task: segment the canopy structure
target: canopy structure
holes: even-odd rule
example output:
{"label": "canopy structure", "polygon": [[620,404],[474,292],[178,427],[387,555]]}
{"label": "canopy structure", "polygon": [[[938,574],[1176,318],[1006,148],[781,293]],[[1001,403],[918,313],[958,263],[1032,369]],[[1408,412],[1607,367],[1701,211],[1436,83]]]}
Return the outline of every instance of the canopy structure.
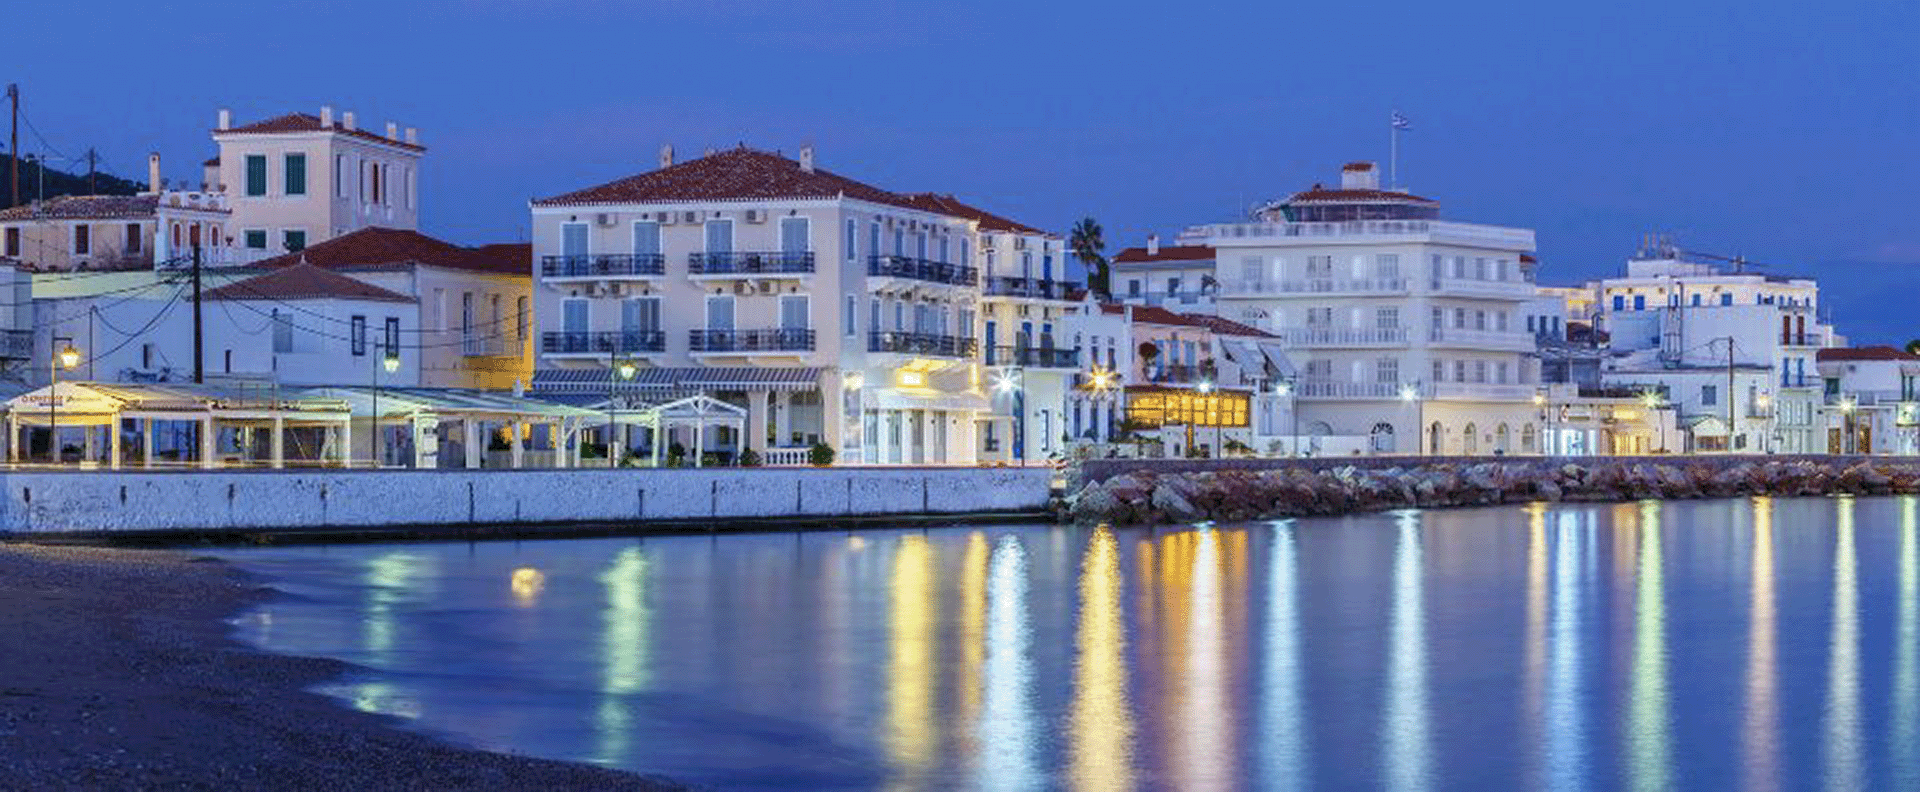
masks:
{"label": "canopy structure", "polygon": [[[345,437],[351,415],[344,401],[270,386],[61,382],[16,396],[5,403],[9,461],[19,463],[29,447],[22,434],[30,428],[49,428],[47,462],[63,463],[69,455],[61,442],[62,433],[80,432],[83,440],[76,449],[79,463],[118,467],[127,461],[149,466],[192,461],[202,467],[237,466],[265,463],[280,468],[288,462],[287,440],[295,440],[295,462],[325,465],[346,464]],[[122,447],[130,436],[140,444],[137,460]],[[167,440],[170,446],[156,456],[156,438]],[[258,448],[263,433],[267,448]]]}
{"label": "canopy structure", "polygon": [[[693,456],[696,466],[703,464],[705,454],[704,441],[708,427],[717,426],[733,429],[737,434],[744,434],[748,410],[705,395],[696,395],[638,410],[634,416],[634,423],[650,428],[657,437],[665,436],[670,437],[675,429],[689,429],[694,439]],[[653,463],[658,467],[664,442],[653,442]]]}
{"label": "canopy structure", "polygon": [[[493,466],[522,467],[566,467],[578,464],[578,435],[582,425],[602,419],[600,412],[578,406],[496,392],[458,389],[409,387],[338,386],[305,390],[307,394],[339,400],[347,404],[356,423],[362,426],[354,442],[355,458],[377,459],[380,465],[422,467],[486,467],[496,428],[504,440],[506,459]],[[442,458],[442,431],[458,423],[461,434],[449,437],[445,443],[461,453]],[[539,448],[529,448],[529,442],[544,439]]]}

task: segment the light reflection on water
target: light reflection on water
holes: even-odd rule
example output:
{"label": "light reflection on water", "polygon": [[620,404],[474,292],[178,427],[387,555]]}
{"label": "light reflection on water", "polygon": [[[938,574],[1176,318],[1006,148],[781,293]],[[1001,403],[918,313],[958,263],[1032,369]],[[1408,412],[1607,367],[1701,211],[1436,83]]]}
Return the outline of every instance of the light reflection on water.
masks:
{"label": "light reflection on water", "polygon": [[724,788],[805,789],[1659,789],[1728,785],[1748,790],[1914,788],[1920,780],[1920,498],[1757,499],[1747,501],[1510,507],[1154,530],[1045,526],[503,543],[235,550],[226,554],[290,592],[241,623],[244,636],[276,650],[338,657],[371,670],[326,689],[357,707],[408,717],[422,728],[492,748],[626,767]]}

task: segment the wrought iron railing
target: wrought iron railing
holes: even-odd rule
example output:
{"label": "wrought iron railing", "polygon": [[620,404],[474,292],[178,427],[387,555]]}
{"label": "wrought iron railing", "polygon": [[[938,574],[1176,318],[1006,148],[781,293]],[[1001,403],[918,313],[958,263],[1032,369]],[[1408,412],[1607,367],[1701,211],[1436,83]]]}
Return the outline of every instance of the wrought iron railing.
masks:
{"label": "wrought iron railing", "polygon": [[689,254],[689,273],[697,275],[732,275],[803,274],[815,272],[815,258],[812,252],[711,252]]}
{"label": "wrought iron railing", "polygon": [[869,352],[913,354],[947,357],[971,357],[977,352],[977,340],[972,338],[932,334],[885,331],[870,333]]}
{"label": "wrought iron railing", "polygon": [[984,293],[989,296],[1020,297],[1036,299],[1051,299],[1060,300],[1068,298],[1069,293],[1080,288],[1080,284],[1072,281],[1001,276],[986,278]]}
{"label": "wrought iron railing", "polygon": [[912,257],[893,255],[877,255],[869,258],[868,276],[903,278],[943,284],[970,286],[978,283],[978,270],[972,266],[943,263]]}
{"label": "wrought iron railing", "polygon": [[665,269],[665,257],[660,254],[593,254],[589,255],[544,255],[541,260],[541,275],[548,278],[596,278],[654,276],[664,275]]}
{"label": "wrought iron railing", "polygon": [[813,351],[817,340],[813,329],[779,328],[780,329],[726,330],[696,329],[690,331],[690,350],[695,353],[730,352],[776,352]]}
{"label": "wrought iron railing", "polygon": [[610,354],[652,352],[663,352],[665,347],[665,332],[656,330],[644,331],[611,331],[577,332],[553,331],[543,333],[542,350],[544,354]]}

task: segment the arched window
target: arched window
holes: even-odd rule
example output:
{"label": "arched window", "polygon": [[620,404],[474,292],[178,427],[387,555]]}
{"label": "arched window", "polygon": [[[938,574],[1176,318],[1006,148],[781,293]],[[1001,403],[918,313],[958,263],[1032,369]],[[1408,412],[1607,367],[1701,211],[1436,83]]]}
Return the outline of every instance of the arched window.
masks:
{"label": "arched window", "polygon": [[1479,451],[1479,440],[1477,428],[1475,424],[1470,422],[1464,427],[1463,436],[1463,453],[1468,456],[1478,455]]}
{"label": "arched window", "polygon": [[1370,442],[1372,454],[1392,454],[1398,449],[1393,424],[1381,422],[1374,425],[1370,433]]}
{"label": "arched window", "polygon": [[1504,454],[1511,453],[1513,449],[1512,450],[1509,445],[1510,440],[1508,424],[1502,423],[1497,425],[1494,436],[1494,451],[1498,454]]}
{"label": "arched window", "polygon": [[1522,430],[1521,451],[1528,454],[1537,453],[1537,439],[1535,427],[1531,424],[1524,424]]}
{"label": "arched window", "polygon": [[1425,453],[1432,455],[1440,455],[1445,453],[1445,441],[1444,430],[1440,422],[1436,421],[1430,425],[1428,432],[1428,441]]}

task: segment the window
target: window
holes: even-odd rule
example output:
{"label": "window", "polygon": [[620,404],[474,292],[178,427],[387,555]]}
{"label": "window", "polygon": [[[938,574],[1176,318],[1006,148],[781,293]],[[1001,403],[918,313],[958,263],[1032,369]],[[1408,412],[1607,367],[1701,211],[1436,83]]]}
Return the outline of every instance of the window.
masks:
{"label": "window", "polygon": [[1395,307],[1376,307],[1375,326],[1380,329],[1393,329],[1399,327],[1399,309]]}
{"label": "window", "polygon": [[1466,270],[1465,257],[1456,256],[1452,260],[1452,277],[1455,279],[1464,279]]}
{"label": "window", "polygon": [[1250,284],[1260,284],[1264,279],[1264,267],[1260,257],[1245,257],[1242,262],[1243,278],[1243,283]]}
{"label": "window", "polygon": [[302,230],[284,230],[283,235],[283,248],[289,252],[298,252],[306,248],[306,232]]}
{"label": "window", "polygon": [[1500,385],[1508,383],[1509,371],[1509,366],[1507,362],[1501,361],[1496,364],[1497,381]]}
{"label": "window", "polygon": [[1506,312],[1502,311],[1494,314],[1496,321],[1495,330],[1503,332],[1508,331],[1509,318]]}
{"label": "window", "polygon": [[781,324],[781,329],[796,330],[807,329],[810,325],[810,302],[808,296],[803,294],[787,294],[781,296],[779,300]]}
{"label": "window", "polygon": [[265,250],[267,247],[267,232],[262,229],[250,229],[243,232],[245,248],[259,250]]}
{"label": "window", "polygon": [[1489,275],[1488,260],[1485,258],[1475,258],[1474,278],[1478,280],[1487,280]]}
{"label": "window", "polygon": [[[1702,385],[1700,392],[1700,400],[1702,405],[1713,405],[1717,404],[1717,386],[1713,385]],[[1837,390],[1837,380],[1829,380],[1831,390]]]}
{"label": "window", "polygon": [[1697,292],[1691,295],[1691,305],[1697,307],[1703,304],[1703,296]]}
{"label": "window", "polygon": [[1332,307],[1308,307],[1307,312],[1307,326],[1312,327],[1330,327],[1332,323]]}
{"label": "window", "polygon": [[411,209],[414,207],[415,193],[413,186],[413,175],[411,169],[404,166],[402,167],[403,181],[403,196],[405,200],[406,208]]}
{"label": "window", "polygon": [[350,320],[350,353],[354,356],[365,356],[367,349],[367,317],[363,315],[353,315]]}
{"label": "window", "polygon": [[660,226],[657,222],[649,221],[634,222],[632,227],[633,237],[633,253],[637,256],[657,256],[661,254],[661,237]]}
{"label": "window", "polygon": [[1633,309],[1636,311],[1640,311],[1645,310],[1646,300],[1645,295],[1635,295],[1633,298]]}
{"label": "window", "polygon": [[1376,363],[1376,381],[1380,383],[1394,384],[1399,382],[1398,358],[1388,358],[1380,358]]}
{"label": "window", "polygon": [[959,263],[965,265],[972,265],[970,242],[963,238],[960,242],[960,259]]}
{"label": "window", "polygon": [[474,320],[475,316],[474,297],[473,292],[463,292],[461,300],[461,330],[463,341],[471,342],[473,338]]}
{"label": "window", "polygon": [[706,297],[706,329],[710,331],[730,331],[734,329],[734,298],[729,295],[716,295]]}
{"label": "window", "polygon": [[294,351],[293,328],[291,313],[274,309],[271,316],[273,329],[273,352],[278,353],[290,353]]}
{"label": "window", "polygon": [[1333,256],[1307,256],[1306,261],[1306,275],[1310,278],[1322,278],[1331,277]]}
{"label": "window", "polygon": [[1444,327],[1445,309],[1438,307],[1432,307],[1430,314],[1430,325],[1432,330],[1440,330]]}
{"label": "window", "polygon": [[881,255],[881,230],[879,222],[872,222],[869,227],[869,236],[868,255],[871,257],[877,257]]}
{"label": "window", "polygon": [[20,255],[21,245],[21,229],[17,227],[10,227],[5,230],[5,245],[4,247],[5,255],[16,257]]}
{"label": "window", "polygon": [[880,300],[876,298],[870,299],[869,306],[869,333],[876,333],[880,331],[883,325],[883,314]]}
{"label": "window", "polygon": [[1495,273],[1495,280],[1504,281],[1508,280],[1508,273],[1509,261],[1504,259],[1496,260]]}
{"label": "window", "polygon": [[389,316],[384,319],[383,334],[384,338],[383,353],[390,353],[397,357],[400,349],[400,318]]}
{"label": "window", "polygon": [[245,192],[247,196],[265,196],[267,192],[267,161],[265,155],[245,155]]}
{"label": "window", "polygon": [[1429,272],[1430,278],[1430,289],[1436,289],[1440,288],[1444,267],[1445,258],[1440,255],[1431,255]]}
{"label": "window", "polygon": [[1454,329],[1465,329],[1467,325],[1467,311],[1463,308],[1455,308],[1453,314],[1453,321],[1452,325]]}
{"label": "window", "polygon": [[524,340],[528,337],[530,316],[529,307],[529,297],[521,296],[516,299],[516,314],[515,319],[516,339]]}
{"label": "window", "polygon": [[621,329],[625,334],[658,332],[661,327],[661,299],[656,296],[630,298],[622,301],[622,316]]}
{"label": "window", "polygon": [[[1167,280],[1166,293],[1170,296],[1174,296],[1178,294],[1180,290],[1181,279],[1177,277],[1172,277]],[[1025,271],[1023,267],[1023,278],[1025,275]]]}
{"label": "window", "polygon": [[586,256],[589,250],[588,226],[584,223],[564,223],[561,228],[561,255],[568,257]]}
{"label": "window", "polygon": [[1141,294],[1141,281],[1137,279],[1129,279],[1128,284],[1128,296],[1138,298]]}
{"label": "window", "polygon": [[1721,293],[1720,305],[1725,306],[1729,306],[1733,304],[1733,297],[1732,293]]}
{"label": "window", "polygon": [[1463,360],[1455,360],[1453,367],[1453,378],[1455,382],[1467,382],[1467,361]]}
{"label": "window", "polygon": [[709,254],[724,254],[731,253],[733,249],[733,224],[731,220],[713,220],[705,223],[705,251]]}
{"label": "window", "polygon": [[562,315],[564,331],[569,334],[582,334],[588,332],[589,322],[589,303],[586,299],[571,298],[562,301]]}
{"label": "window", "polygon": [[124,229],[125,238],[124,245],[124,251],[131,254],[140,253],[143,247],[143,236],[140,223],[127,223]]}
{"label": "window", "polygon": [[1487,361],[1483,360],[1476,360],[1474,366],[1474,382],[1479,383],[1483,383],[1487,382],[1488,366]]}
{"label": "window", "polygon": [[80,224],[73,227],[72,251],[76,255],[88,255],[90,251],[90,226]]}
{"label": "window", "polygon": [[142,361],[141,367],[144,369],[151,369],[155,366],[153,362],[155,348],[153,343],[142,343],[141,359]]}
{"label": "window", "polygon": [[1380,254],[1375,257],[1375,277],[1384,280],[1391,280],[1400,278],[1399,256],[1395,254]]}
{"label": "window", "polygon": [[1487,313],[1483,310],[1476,310],[1474,313],[1474,330],[1483,331],[1487,329]]}
{"label": "window", "polygon": [[345,156],[337,153],[333,159],[332,179],[334,187],[334,196],[343,198],[347,196],[346,184],[343,177],[345,166]]}
{"label": "window", "polygon": [[893,233],[892,240],[892,254],[898,256],[905,256],[905,233],[903,228],[896,226]]}
{"label": "window", "polygon": [[[1624,300],[1624,296],[1617,294],[1612,296],[1612,309],[1615,311],[1623,311],[1625,306]],[[1698,295],[1695,296],[1697,306],[1698,303]]]}
{"label": "window", "polygon": [[1443,360],[1436,359],[1432,361],[1432,369],[1431,378],[1436,382],[1445,382],[1445,365]]}
{"label": "window", "polygon": [[1840,379],[1835,377],[1824,378],[1824,393],[1828,396],[1837,396],[1840,392]]}
{"label": "window", "polygon": [[782,217],[779,224],[781,249],[782,253],[804,253],[810,251],[810,223],[808,218],[796,216]]}
{"label": "window", "polygon": [[951,252],[951,241],[948,236],[942,235],[938,241],[938,261],[941,263],[952,263],[950,256]]}
{"label": "window", "polygon": [[852,262],[857,261],[857,222],[850,218],[845,221],[845,225],[842,243],[844,248],[844,256],[846,261]]}
{"label": "window", "polygon": [[289,153],[284,156],[284,177],[283,186],[285,195],[305,195],[307,191],[306,155],[301,153]]}
{"label": "window", "polygon": [[845,309],[843,313],[843,335],[847,337],[854,337],[857,333],[856,323],[857,315],[857,298],[853,295],[847,295],[845,299]]}
{"label": "window", "polygon": [[1332,360],[1319,359],[1307,361],[1306,370],[1306,377],[1309,381],[1326,382],[1332,380]]}

